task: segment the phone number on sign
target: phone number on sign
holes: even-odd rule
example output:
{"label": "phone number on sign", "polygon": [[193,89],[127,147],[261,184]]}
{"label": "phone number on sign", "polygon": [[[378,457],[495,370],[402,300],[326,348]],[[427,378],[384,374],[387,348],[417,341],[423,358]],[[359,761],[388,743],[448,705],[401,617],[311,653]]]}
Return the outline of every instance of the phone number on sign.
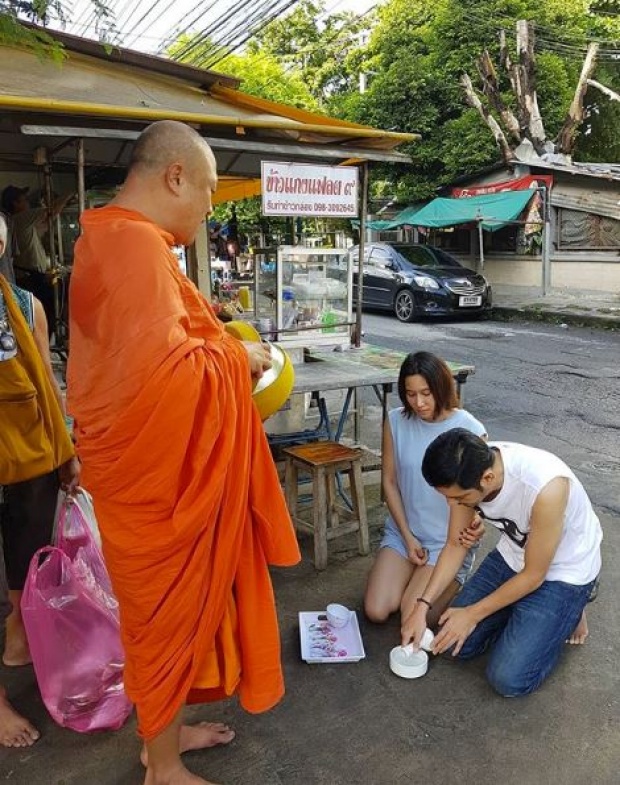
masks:
{"label": "phone number on sign", "polygon": [[314,203],[314,212],[324,212],[322,213],[330,212],[345,213],[349,215],[356,215],[355,207],[352,203],[346,204],[330,203],[326,204],[322,203]]}

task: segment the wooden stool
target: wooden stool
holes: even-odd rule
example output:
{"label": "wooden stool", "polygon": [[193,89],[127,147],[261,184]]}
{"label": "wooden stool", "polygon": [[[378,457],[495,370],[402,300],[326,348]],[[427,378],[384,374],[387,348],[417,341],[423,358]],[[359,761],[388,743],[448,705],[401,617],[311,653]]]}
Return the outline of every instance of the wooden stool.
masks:
{"label": "wooden stool", "polygon": [[[314,534],[314,561],[316,569],[321,570],[327,566],[328,540],[350,533],[358,532],[359,550],[362,555],[370,552],[368,525],[361,467],[362,452],[331,441],[322,441],[283,449],[286,458],[285,477],[285,491],[287,504],[295,525],[299,529],[309,531]],[[298,516],[298,483],[300,470],[311,473],[313,492],[312,506],[313,513],[311,522]],[[352,511],[336,502],[336,472],[348,473],[353,507]],[[339,522],[342,516],[347,523]]]}

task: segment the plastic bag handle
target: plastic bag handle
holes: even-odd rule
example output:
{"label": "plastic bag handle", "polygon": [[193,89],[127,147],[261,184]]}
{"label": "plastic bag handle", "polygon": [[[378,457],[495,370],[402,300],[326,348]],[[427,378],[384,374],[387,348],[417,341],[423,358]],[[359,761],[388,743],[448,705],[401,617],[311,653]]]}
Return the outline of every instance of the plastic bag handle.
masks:
{"label": "plastic bag handle", "polygon": [[40,561],[41,557],[46,554],[50,556],[57,555],[61,561],[67,557],[60,548],[53,546],[44,546],[35,552],[31,559],[24,589],[24,596],[37,587],[37,581],[38,575],[44,563]]}
{"label": "plastic bag handle", "polygon": [[75,507],[77,512],[74,516],[72,523],[73,527],[80,530],[80,534],[84,535],[90,543],[95,543],[94,538],[78,500],[69,494],[65,494],[65,497],[61,504],[58,515],[58,524],[56,528],[55,538],[55,544],[60,550],[64,551],[65,542],[74,538],[67,536],[67,526],[72,509]]}

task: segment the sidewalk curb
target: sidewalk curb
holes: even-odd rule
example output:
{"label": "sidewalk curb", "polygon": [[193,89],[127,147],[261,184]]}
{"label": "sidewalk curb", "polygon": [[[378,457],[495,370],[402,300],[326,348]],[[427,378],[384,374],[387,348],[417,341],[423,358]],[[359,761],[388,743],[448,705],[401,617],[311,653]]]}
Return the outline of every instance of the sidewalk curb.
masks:
{"label": "sidewalk curb", "polygon": [[579,313],[525,306],[501,306],[493,305],[488,318],[503,320],[507,321],[516,318],[524,320],[538,321],[546,323],[593,327],[601,329],[620,329],[620,316],[611,316],[595,313]]}

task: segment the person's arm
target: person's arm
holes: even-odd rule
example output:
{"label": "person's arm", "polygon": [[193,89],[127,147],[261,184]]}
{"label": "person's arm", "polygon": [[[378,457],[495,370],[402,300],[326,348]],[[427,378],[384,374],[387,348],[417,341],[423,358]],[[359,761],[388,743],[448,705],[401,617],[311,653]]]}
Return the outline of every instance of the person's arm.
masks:
{"label": "person's arm", "polygon": [[389,419],[386,419],[383,427],[382,448],[382,484],[385,500],[389,511],[405,543],[409,561],[417,566],[422,566],[428,561],[428,555],[417,538],[413,534],[409,527],[397,479],[396,461]]}
{"label": "person's arm", "polygon": [[45,370],[53,389],[55,397],[62,412],[65,416],[65,405],[58,382],[53,372],[50,353],[48,337],[48,325],[44,309],[41,303],[37,298],[33,297],[34,323],[33,337],[42,359]]}
{"label": "person's arm", "polygon": [[[33,297],[34,322],[33,338],[43,361],[45,371],[49,379],[63,417],[66,413],[65,406],[60,387],[52,369],[48,338],[47,321],[43,307],[40,301]],[[58,474],[62,489],[71,494],[78,488],[80,475],[80,465],[77,457],[73,456],[70,460],[58,467]]]}
{"label": "person's arm", "polygon": [[72,199],[75,194],[73,191],[66,194],[57,197],[52,203],[51,207],[49,211],[53,219],[60,214],[68,202]]}
{"label": "person's arm", "polygon": [[420,596],[425,601],[418,601],[410,615],[403,622],[401,628],[402,644],[406,645],[411,642],[418,647],[427,625],[427,615],[434,601],[439,598],[455,578],[465,559],[468,549],[465,545],[461,544],[462,533],[471,525],[475,515],[475,510],[462,505],[451,503],[449,507],[450,511],[448,537],[435,566],[428,584]]}
{"label": "person's arm", "polygon": [[467,638],[479,622],[499,610],[515,602],[539,588],[544,581],[562,536],[565,514],[570,488],[569,480],[564,477],[557,477],[550,481],[540,492],[533,506],[530,521],[530,530],[524,554],[524,569],[486,597],[472,605],[461,608],[449,608],[440,619],[442,628],[436,637],[433,652],[439,654],[454,646],[453,655],[458,654]]}

